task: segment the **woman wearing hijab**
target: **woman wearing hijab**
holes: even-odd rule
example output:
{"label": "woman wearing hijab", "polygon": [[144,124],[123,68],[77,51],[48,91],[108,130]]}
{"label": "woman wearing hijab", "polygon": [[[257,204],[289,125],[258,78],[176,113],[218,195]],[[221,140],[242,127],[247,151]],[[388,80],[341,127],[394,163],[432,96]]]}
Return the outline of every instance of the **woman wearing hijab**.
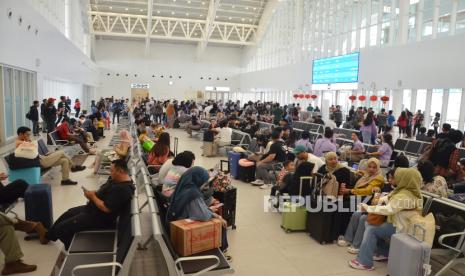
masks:
{"label": "woman wearing hijab", "polygon": [[[381,173],[380,162],[377,158],[370,158],[367,162],[367,166],[366,171],[362,172],[363,176],[357,181],[353,189],[347,189],[344,184],[341,185],[340,194],[346,195],[371,196],[374,190],[380,190],[384,185],[384,178]],[[338,245],[343,247],[351,245],[348,249],[348,253],[357,254],[359,250],[358,249],[362,240],[365,227],[366,214],[359,212],[354,212],[351,217],[349,224],[345,232],[344,236],[340,236],[338,240]]]}
{"label": "woman wearing hijab", "polygon": [[[131,148],[133,144],[133,140],[130,134],[127,130],[121,130],[119,134],[119,139],[120,137],[119,143],[113,146],[113,153],[111,158],[116,159],[125,159],[128,155]],[[103,161],[107,162],[111,162],[110,156],[105,155],[112,150],[101,150],[96,156],[94,163],[94,174],[97,174],[101,164]]]}
{"label": "woman wearing hijab", "polygon": [[367,213],[387,216],[387,221],[378,226],[367,224],[360,250],[356,259],[349,261],[349,266],[355,269],[364,270],[374,270],[373,261],[380,261],[387,260],[389,246],[385,240],[389,240],[394,233],[405,233],[411,228],[412,218],[421,216],[423,204],[420,188],[423,181],[421,175],[417,169],[411,168],[398,168],[395,173],[394,180],[395,189],[388,195],[379,199],[379,203],[386,205],[369,206],[363,203],[361,205],[361,211]]}
{"label": "woman wearing hijab", "polygon": [[370,158],[367,162],[367,168],[365,172],[360,172],[362,176],[356,183],[353,189],[348,189],[344,183],[341,183],[340,194],[345,195],[353,195],[366,196],[371,195],[374,188],[382,188],[384,184],[384,178],[381,171],[380,165],[380,161],[375,158]]}
{"label": "woman wearing hijab", "polygon": [[302,189],[300,189],[300,181],[301,177],[308,177],[312,176],[312,172],[313,170],[314,164],[309,162],[300,163],[296,169],[295,173],[291,174],[286,174],[283,180],[284,186],[280,189],[280,193],[287,193],[292,196],[306,196],[311,194],[309,179],[302,182]]}
{"label": "woman wearing hijab", "polygon": [[223,225],[222,234],[222,241],[221,250],[224,251],[227,249],[228,245],[226,234],[226,228],[227,224],[225,220],[208,207],[203,198],[202,188],[208,186],[209,174],[204,168],[195,166],[189,169],[182,175],[174,191],[171,196],[170,204],[167,213],[166,219],[168,224],[173,221],[184,219],[189,219],[197,221],[208,221],[214,218],[217,218],[221,220]]}
{"label": "woman wearing hijab", "polygon": [[348,187],[353,187],[351,186],[351,182],[350,169],[346,166],[344,165],[339,162],[337,154],[334,152],[329,152],[325,154],[325,165],[322,166],[318,171],[319,174],[331,174],[335,176],[339,184],[340,183],[344,183],[348,184]]}
{"label": "woman wearing hijab", "polygon": [[418,162],[417,167],[418,171],[422,174],[423,182],[421,188],[422,190],[447,198],[448,196],[448,186],[446,180],[443,176],[434,174],[434,166],[432,162],[428,160],[422,160]]}

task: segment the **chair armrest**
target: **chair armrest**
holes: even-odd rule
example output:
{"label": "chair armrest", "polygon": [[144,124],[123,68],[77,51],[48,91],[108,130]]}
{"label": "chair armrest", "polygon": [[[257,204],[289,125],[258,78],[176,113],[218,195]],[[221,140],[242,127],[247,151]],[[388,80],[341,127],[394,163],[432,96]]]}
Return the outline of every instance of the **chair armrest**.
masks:
{"label": "chair armrest", "polygon": [[450,246],[446,244],[444,244],[444,239],[451,237],[460,236],[462,236],[462,238],[465,234],[465,232],[456,232],[458,233],[445,234],[440,236],[438,240],[438,241],[440,245],[445,247],[457,253],[458,254],[462,253],[462,251],[454,247]]}
{"label": "chair armrest", "polygon": [[109,266],[114,267],[119,267],[121,270],[123,267],[120,263],[114,262],[109,262],[107,263],[88,264],[83,265],[79,265],[73,268],[72,272],[72,276],[75,276],[75,272],[78,270],[88,269],[93,268],[105,267]]}
{"label": "chair armrest", "polygon": [[179,276],[184,275],[183,270],[182,272],[182,267],[180,266],[182,262],[190,261],[203,260],[210,260],[208,259],[216,260],[215,264],[212,265],[192,275],[195,276],[201,275],[219,266],[220,262],[219,258],[216,256],[212,255],[208,255],[206,256],[186,257],[181,257],[177,259],[174,263],[177,275]]}
{"label": "chair armrest", "polygon": [[60,145],[68,145],[69,143],[69,141],[67,140],[54,140],[56,144],[56,142],[63,143]]}

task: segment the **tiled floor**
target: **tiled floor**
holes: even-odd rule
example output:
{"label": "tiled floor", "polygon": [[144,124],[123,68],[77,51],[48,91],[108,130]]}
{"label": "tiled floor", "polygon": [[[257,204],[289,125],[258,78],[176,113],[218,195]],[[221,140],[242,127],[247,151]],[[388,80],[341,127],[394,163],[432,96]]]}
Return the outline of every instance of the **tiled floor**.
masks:
{"label": "tiled floor", "polygon": [[[317,243],[305,233],[286,233],[280,228],[281,214],[264,212],[264,198],[269,192],[242,182],[234,181],[234,185],[238,188],[237,216],[236,217],[237,229],[228,231],[230,253],[233,257],[232,265],[235,270],[235,275],[267,275],[271,276],[285,275],[289,276],[298,275],[344,276],[355,275],[387,275],[386,263],[377,263],[375,271],[369,272],[356,271],[348,267],[347,262],[354,257],[336,245],[321,245]],[[98,178],[92,176],[89,169],[72,175],[72,179],[80,182],[78,186],[67,186],[63,187],[59,185],[59,171],[55,169],[54,174],[58,176],[53,180],[47,180],[52,185],[54,212],[55,219],[68,208],[82,204],[86,202],[79,185],[83,185],[89,189],[98,187]],[[24,260],[29,263],[33,263],[39,266],[38,271],[26,275],[50,275],[59,253],[62,247],[61,243],[51,243],[47,245],[40,245],[38,241],[24,241],[22,233],[17,233],[25,255]],[[167,275],[165,265],[160,252],[152,243],[147,251],[138,251],[132,265],[131,275]],[[194,152],[197,158],[194,164],[209,169],[219,163],[220,158],[205,158],[201,156],[201,142],[197,139],[188,138],[186,133],[180,130],[171,130],[171,134],[179,138],[179,152],[190,150]],[[142,228],[144,237],[150,236],[150,217],[142,214]],[[23,217],[24,211],[23,203],[21,203],[15,208],[19,215]],[[108,140],[111,135],[107,133],[107,138],[98,143],[100,148],[108,144]],[[90,156],[83,165],[90,165],[95,157]]]}

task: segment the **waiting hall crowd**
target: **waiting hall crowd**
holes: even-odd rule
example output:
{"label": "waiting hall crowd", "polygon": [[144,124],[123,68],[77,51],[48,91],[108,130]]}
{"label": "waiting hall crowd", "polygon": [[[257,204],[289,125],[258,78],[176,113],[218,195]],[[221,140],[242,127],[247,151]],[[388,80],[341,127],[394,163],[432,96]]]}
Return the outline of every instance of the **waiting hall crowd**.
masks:
{"label": "waiting hall crowd", "polygon": [[[358,212],[338,214],[335,232],[337,244],[355,256],[349,263],[351,268],[363,270],[374,270],[374,261],[387,261],[389,253],[389,240],[393,234],[407,232],[417,223],[431,227],[425,230],[434,236],[434,216],[423,213],[422,191],[465,202],[465,159],[460,159],[460,150],[465,144],[463,133],[454,129],[437,114],[430,125],[425,125],[425,115],[420,110],[414,114],[408,110],[402,111],[397,120],[392,112],[382,109],[377,113],[372,108],[352,107],[345,117],[339,105],[323,111],[316,106],[301,107],[297,104],[282,105],[270,102],[225,102],[209,100],[205,102],[145,99],[136,100],[108,98],[92,102],[89,110],[84,110],[77,98],[73,105],[69,98],[62,96],[56,106],[53,98],[35,101],[26,116],[32,123],[32,130],[25,126],[17,129],[16,148],[10,159],[9,170],[35,167],[46,168],[61,167],[61,185],[74,185],[78,183],[70,178],[70,173],[86,170],[85,166],[74,163],[71,157],[61,149],[44,154],[40,148],[41,131],[47,135],[47,144],[55,146],[61,143],[80,146],[80,155],[95,155],[92,173],[97,174],[103,161],[111,159],[110,178],[96,191],[83,190],[83,194],[89,203],[72,208],[62,214],[48,230],[42,223],[13,219],[0,212],[0,248],[5,255],[4,275],[34,271],[38,267],[21,262],[23,254],[14,231],[37,232],[41,244],[59,240],[68,248],[75,232],[111,226],[133,196],[134,184],[128,173],[127,159],[135,143],[141,143],[150,173],[158,176],[164,201],[167,205],[166,223],[185,218],[202,221],[221,219],[223,226],[221,248],[229,261],[233,258],[227,253],[227,222],[218,211],[221,206],[206,184],[212,176],[212,172],[194,165],[196,157],[190,150],[174,154],[169,129],[185,129],[187,137],[201,136],[203,157],[238,154],[238,164],[229,164],[238,170],[238,179],[262,189],[270,189],[272,207],[281,209],[279,197],[286,195],[314,195],[316,186],[310,183],[309,176],[319,180],[320,195],[348,198],[352,196],[373,197],[369,204],[362,204]],[[96,143],[112,125],[131,114],[137,126],[137,138],[125,130],[119,131],[120,140],[110,149],[97,149]],[[9,205],[24,197],[28,186],[35,184],[18,179],[0,188],[0,206]],[[426,142],[430,145],[416,160],[395,150],[395,137]],[[300,121],[316,126],[317,131],[301,130],[296,127]],[[249,142],[242,144],[234,138],[235,132],[251,138]],[[323,121],[322,112],[329,112],[329,120]],[[0,176],[2,181],[9,177],[3,172]],[[342,145],[336,142],[339,138],[346,141]],[[345,129],[347,134],[341,134],[338,129]],[[111,156],[106,155],[109,150],[115,153]]]}

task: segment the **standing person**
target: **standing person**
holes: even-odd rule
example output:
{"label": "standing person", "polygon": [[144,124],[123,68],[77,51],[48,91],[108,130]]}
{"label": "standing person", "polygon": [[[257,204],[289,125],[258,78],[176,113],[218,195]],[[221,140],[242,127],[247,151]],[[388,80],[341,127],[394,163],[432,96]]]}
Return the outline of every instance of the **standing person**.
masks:
{"label": "standing person", "polygon": [[155,105],[155,110],[154,121],[161,124],[162,123],[163,109],[162,103],[157,101]]}
{"label": "standing person", "polygon": [[378,130],[378,134],[382,134],[381,133],[386,131],[387,127],[387,121],[388,117],[386,113],[384,108],[383,107],[377,115]]}
{"label": "standing person", "polygon": [[413,114],[407,109],[405,110],[407,117],[407,123],[406,130],[407,138],[411,138],[412,136],[412,130]]}
{"label": "standing person", "polygon": [[78,98],[77,100],[76,98],[74,107],[75,113],[75,117],[78,118],[79,118],[79,114],[81,109],[81,104]]}
{"label": "standing person", "polygon": [[42,133],[47,133],[47,126],[46,121],[44,116],[45,110],[47,103],[47,99],[43,99],[42,102],[42,104],[40,106],[40,116],[42,120]]}
{"label": "standing person", "polygon": [[112,124],[116,123],[115,122],[115,116],[117,119],[117,123],[119,123],[119,119],[122,109],[122,105],[118,99],[116,99],[112,106],[113,116],[112,120]]}
{"label": "standing person", "polygon": [[273,116],[273,123],[276,125],[278,125],[280,120],[283,118],[283,114],[284,112],[282,108],[280,107],[278,103],[276,103],[273,108],[271,112]]}
{"label": "standing person", "polygon": [[435,116],[431,125],[434,128],[435,138],[438,134],[438,128],[440,124],[440,113],[436,112],[435,115]]}
{"label": "standing person", "polygon": [[60,99],[61,100],[58,104],[58,115],[59,115],[58,119],[55,124],[56,127],[63,119],[63,118],[67,117],[69,112],[70,112],[70,108],[68,104],[67,105],[67,100],[65,96],[61,96]]}
{"label": "standing person", "polygon": [[26,115],[27,119],[31,120],[33,128],[33,135],[35,136],[39,136],[39,114],[38,109],[39,105],[39,101],[34,101],[32,106],[31,106],[29,111]]}
{"label": "standing person", "polygon": [[397,121],[397,124],[399,128],[399,137],[402,137],[402,134],[406,134],[407,123],[408,117],[407,119],[407,115],[405,111],[402,111],[400,116],[399,117]]}
{"label": "standing person", "polygon": [[333,112],[334,118],[334,120],[336,124],[336,125],[338,129],[341,125],[343,120],[343,115],[339,105],[337,105],[335,111]]}
{"label": "standing person", "polygon": [[171,103],[169,103],[167,107],[166,112],[168,126],[169,128],[173,128],[175,119],[175,109],[173,104]]}
{"label": "standing person", "polygon": [[393,114],[393,111],[391,110],[389,110],[387,118],[387,127],[385,132],[387,132],[391,130],[392,130],[392,129],[394,125],[394,123],[396,120]]}
{"label": "standing person", "polygon": [[360,129],[362,136],[363,142],[367,144],[372,144],[372,137],[375,133],[376,135],[376,127],[373,118],[373,113],[368,113],[365,119],[361,128]]}
{"label": "standing person", "polygon": [[421,110],[418,110],[416,114],[414,115],[413,120],[414,125],[413,132],[413,137],[414,135],[415,137],[417,129],[419,131],[423,124],[424,119],[424,115],[422,114]]}
{"label": "standing person", "polygon": [[[57,110],[54,104],[55,99],[53,98],[48,98],[46,106],[45,104],[44,113],[44,120],[46,123],[47,129],[47,133],[50,133],[54,131],[55,126],[55,122],[57,118]],[[53,144],[52,143],[50,139],[51,138],[47,136],[47,140],[49,145]]]}

